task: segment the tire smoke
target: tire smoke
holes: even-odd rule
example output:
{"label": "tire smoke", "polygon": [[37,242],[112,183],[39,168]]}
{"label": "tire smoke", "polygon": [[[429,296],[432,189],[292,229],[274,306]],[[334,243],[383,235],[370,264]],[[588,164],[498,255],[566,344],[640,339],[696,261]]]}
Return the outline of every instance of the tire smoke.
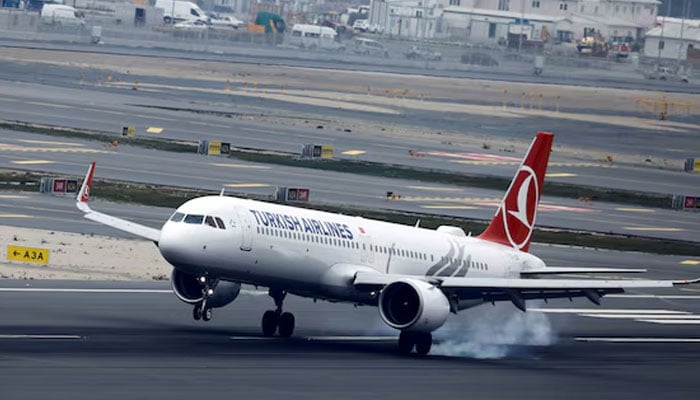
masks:
{"label": "tire smoke", "polygon": [[511,356],[522,356],[528,354],[528,349],[522,346],[547,346],[552,344],[557,340],[549,320],[545,314],[540,312],[522,312],[514,308],[511,304],[501,303],[492,308],[480,307],[469,312],[462,311],[457,317],[451,318],[443,327],[433,334],[439,343],[434,344],[431,351],[431,355],[438,355],[484,359],[496,359]]}

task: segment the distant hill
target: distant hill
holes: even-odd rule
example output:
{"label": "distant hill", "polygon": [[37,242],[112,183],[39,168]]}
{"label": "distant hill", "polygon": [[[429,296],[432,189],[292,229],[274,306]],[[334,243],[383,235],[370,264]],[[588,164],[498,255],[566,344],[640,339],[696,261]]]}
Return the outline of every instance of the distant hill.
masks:
{"label": "distant hill", "polygon": [[[684,12],[683,13],[684,6],[689,7],[685,4],[689,4],[690,10],[685,16],[686,17],[692,19],[700,19],[700,3],[696,0],[661,0],[662,4],[659,6],[658,15],[661,16],[665,16],[676,17],[680,18],[684,16]],[[670,14],[668,14],[668,9],[669,1],[671,6]]]}

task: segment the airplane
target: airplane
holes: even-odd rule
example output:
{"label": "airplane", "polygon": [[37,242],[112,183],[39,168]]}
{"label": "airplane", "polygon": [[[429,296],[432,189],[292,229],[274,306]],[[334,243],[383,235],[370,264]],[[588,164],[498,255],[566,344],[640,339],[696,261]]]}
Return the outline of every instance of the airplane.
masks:
{"label": "airplane", "polygon": [[528,253],[554,134],[538,131],[515,175],[495,215],[484,232],[477,236],[468,235],[458,226],[441,226],[434,230],[362,218],[226,196],[205,196],[189,200],[176,209],[160,230],[92,210],[88,204],[96,163],[91,163],[76,200],[85,218],[154,242],[162,255],[173,267],[171,283],[175,295],[184,302],[193,305],[193,319],[207,321],[212,318],[212,308],[222,307],[237,299],[242,283],[266,288],[276,307],[263,313],[261,325],[263,336],[291,337],[295,328],[295,316],[282,308],[287,293],[309,298],[377,307],[381,318],[387,325],[399,331],[398,348],[400,353],[426,355],[432,347],[432,332],[441,327],[451,313],[497,301],[509,301],[520,310],[527,311],[526,300],[583,297],[598,305],[604,295],[631,289],[669,287],[696,283],[700,280],[616,280],[544,278],[548,275],[579,273],[629,273],[646,272],[642,269],[548,267],[540,258]]}

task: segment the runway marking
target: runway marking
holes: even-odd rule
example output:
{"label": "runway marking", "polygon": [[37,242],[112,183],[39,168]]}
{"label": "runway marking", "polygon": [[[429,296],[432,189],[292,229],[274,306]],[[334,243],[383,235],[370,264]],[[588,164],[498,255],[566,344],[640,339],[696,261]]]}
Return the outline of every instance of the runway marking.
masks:
{"label": "runway marking", "polygon": [[174,293],[169,289],[96,289],[65,288],[64,288],[0,288],[0,292],[30,292],[53,293],[131,293],[129,294],[138,293],[147,293],[160,294],[167,293],[169,294]]}
{"label": "runway marking", "polygon": [[661,324],[684,325],[700,325],[700,320],[692,319],[675,319],[677,320],[672,319],[668,320],[664,319],[657,319],[654,318],[650,319],[638,319],[637,321],[650,323]]}
{"label": "runway marking", "polygon": [[645,231],[666,232],[681,232],[686,230],[682,228],[666,227],[623,227],[622,229],[633,231]]}
{"label": "runway marking", "polygon": [[362,150],[350,150],[340,153],[344,155],[354,156],[361,155],[366,153],[366,151]]}
{"label": "runway marking", "polygon": [[18,195],[0,195],[0,199],[24,199],[29,197],[30,196]]}
{"label": "runway marking", "polygon": [[61,145],[65,146],[69,146],[84,147],[84,144],[78,143],[67,142],[53,141],[35,140],[27,139],[18,139],[19,142],[35,144]]}
{"label": "runway marking", "polygon": [[686,315],[691,313],[684,311],[662,309],[588,309],[566,308],[533,308],[527,310],[532,311],[536,311],[546,313],[573,313],[580,314],[587,313],[600,314],[604,313],[611,314],[649,314],[653,315],[670,314]]}
{"label": "runway marking", "polygon": [[242,164],[238,164],[216,163],[211,163],[211,165],[221,167],[232,168],[253,169],[264,169],[266,170],[271,168],[272,167],[266,166],[256,165]]}
{"label": "runway marking", "polygon": [[[700,299],[700,295],[663,295],[641,294],[613,294],[609,295],[605,295],[605,298],[619,298],[642,299],[664,299],[671,300],[669,299],[678,300],[696,300]],[[685,291],[700,292],[700,290],[690,289],[679,289]]]}
{"label": "runway marking", "polygon": [[[230,126],[226,125],[210,123],[195,121],[190,121],[191,124],[205,126],[209,127],[226,128],[230,128]],[[276,133],[274,132],[265,132],[268,133]]]}
{"label": "runway marking", "polygon": [[[451,160],[451,162],[469,165],[486,166],[515,166],[520,164],[522,160],[514,161],[502,161],[480,160]],[[589,163],[575,162],[550,162],[547,167],[559,167],[582,168],[589,168],[593,167],[602,168],[613,168],[614,166],[602,164]]]}
{"label": "runway marking", "polygon": [[[681,291],[696,292],[700,292],[700,290],[697,289],[693,289],[684,288],[680,289]],[[688,297],[690,297],[689,295]]]}
{"label": "runway marking", "polygon": [[51,107],[55,108],[68,109],[72,109],[76,107],[57,104],[48,103],[42,102],[35,102],[29,101],[28,104]]}
{"label": "runway marking", "polygon": [[478,209],[480,208],[476,206],[462,205],[422,205],[421,208],[430,209],[456,209],[467,210]]}
{"label": "runway marking", "polygon": [[672,314],[660,314],[656,315],[652,314],[618,314],[616,313],[612,314],[608,313],[600,314],[591,314],[585,313],[579,315],[587,317],[597,318],[618,319],[626,319],[645,320],[649,319],[658,320],[695,320],[700,319],[700,315]]}
{"label": "runway marking", "polygon": [[85,338],[77,335],[43,335],[37,334],[33,335],[27,334],[0,334],[0,339],[47,339],[70,340],[80,340]]}
{"label": "runway marking", "polygon": [[54,162],[55,161],[43,160],[14,160],[16,161],[11,161],[12,164],[25,165],[34,165],[49,164],[53,164]]}
{"label": "runway marking", "polygon": [[27,219],[34,218],[34,217],[29,215],[23,214],[0,214],[0,218],[8,218]]}
{"label": "runway marking", "polygon": [[[396,336],[309,336],[305,337],[296,337],[297,339],[301,339],[309,341],[338,342],[367,342],[396,341],[398,337]],[[285,341],[289,339],[278,337],[252,336],[233,336],[228,339],[239,341]]]}
{"label": "runway marking", "polygon": [[629,212],[649,213],[655,213],[656,211],[652,209],[639,208],[625,207],[619,207],[614,209],[618,211]]}
{"label": "runway marking", "polygon": [[408,187],[406,188],[419,190],[434,191],[450,192],[455,191],[460,191],[463,189],[457,188],[438,187],[430,186],[406,186]]}
{"label": "runway marking", "polygon": [[544,175],[547,178],[556,178],[573,177],[577,176],[577,174],[571,173],[548,173]]}
{"label": "runway marking", "polygon": [[415,202],[448,202],[481,203],[495,203],[500,204],[501,199],[493,198],[481,198],[459,197],[434,197],[412,196],[402,196],[400,200]]}
{"label": "runway marking", "polygon": [[682,260],[684,261],[680,261],[679,264],[684,265],[700,265],[700,260]]}
{"label": "runway marking", "polygon": [[151,133],[158,134],[162,133],[164,129],[160,127],[148,127],[146,131],[147,133]]}
{"label": "runway marking", "polygon": [[224,185],[225,187],[232,188],[258,188],[267,187],[271,186],[269,184],[259,183],[240,183],[236,184],[228,184]]}
{"label": "runway marking", "polygon": [[578,342],[599,342],[622,343],[700,343],[700,338],[646,338],[642,337],[638,338],[612,337],[577,337],[574,339]]}

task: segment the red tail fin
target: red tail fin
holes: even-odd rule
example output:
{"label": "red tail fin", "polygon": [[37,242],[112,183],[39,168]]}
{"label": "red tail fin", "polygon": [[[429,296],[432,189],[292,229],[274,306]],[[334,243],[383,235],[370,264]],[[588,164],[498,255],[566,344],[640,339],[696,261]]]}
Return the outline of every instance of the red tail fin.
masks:
{"label": "red tail fin", "polygon": [[524,251],[528,251],[535,222],[536,214],[549,158],[554,134],[545,132],[538,132],[511,183],[496,214],[487,228],[478,238],[502,244]]}

